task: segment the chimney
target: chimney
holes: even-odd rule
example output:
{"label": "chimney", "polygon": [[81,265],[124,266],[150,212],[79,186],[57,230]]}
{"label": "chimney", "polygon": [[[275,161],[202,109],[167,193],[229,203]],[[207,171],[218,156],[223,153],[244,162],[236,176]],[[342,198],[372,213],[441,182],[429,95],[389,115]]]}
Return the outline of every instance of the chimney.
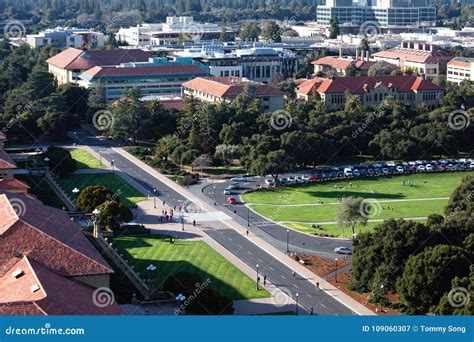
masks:
{"label": "chimney", "polygon": [[370,53],[369,51],[366,51],[366,61],[368,62],[369,61],[369,57]]}
{"label": "chimney", "polygon": [[355,51],[355,60],[357,61],[359,58],[359,51],[357,48]]}
{"label": "chimney", "polygon": [[342,58],[342,46],[340,46],[339,49],[339,58]]}

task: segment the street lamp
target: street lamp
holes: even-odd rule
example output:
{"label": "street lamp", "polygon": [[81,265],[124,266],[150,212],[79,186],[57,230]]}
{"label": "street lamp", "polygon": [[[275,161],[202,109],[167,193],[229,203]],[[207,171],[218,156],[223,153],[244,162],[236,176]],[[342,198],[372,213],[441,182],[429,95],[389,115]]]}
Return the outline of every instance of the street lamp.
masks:
{"label": "street lamp", "polygon": [[214,183],[213,187],[213,191],[214,205],[216,205],[216,187]]}
{"label": "street lamp", "polygon": [[296,303],[295,314],[298,315],[299,303],[299,295],[300,294],[296,293]]}
{"label": "street lamp", "polygon": [[184,228],[184,218],[181,214],[180,220],[181,220],[182,227],[182,231],[186,230]]}
{"label": "street lamp", "polygon": [[114,164],[114,159],[112,159],[110,163],[112,167],[112,171],[114,172],[115,171]]}
{"label": "street lamp", "polygon": [[257,281],[257,284],[256,289],[259,290],[259,264],[256,264]]}
{"label": "street lamp", "polygon": [[153,188],[154,203],[154,209],[156,209],[156,187]]}
{"label": "street lamp", "polygon": [[338,259],[336,256],[335,261],[335,268],[336,266],[335,273],[335,283],[337,283],[337,263]]}
{"label": "street lamp", "polygon": [[99,150],[99,157],[100,165],[102,165],[102,150]]}
{"label": "street lamp", "polygon": [[47,157],[46,157],[42,160],[47,163],[51,160]]}
{"label": "street lamp", "polygon": [[384,285],[382,284],[380,284],[380,297],[379,301],[380,307],[380,312],[383,312],[382,301],[382,297]]}
{"label": "street lamp", "polygon": [[98,217],[101,212],[98,208],[95,208],[93,212],[91,213],[94,215],[93,228],[93,235],[95,238],[99,238],[100,229],[99,224]]}
{"label": "street lamp", "polygon": [[248,205],[247,208],[247,212],[248,210],[247,215],[247,225],[249,228],[250,224],[250,217],[249,219],[250,211]]}
{"label": "street lamp", "polygon": [[289,232],[290,232],[288,228],[286,231],[287,235],[287,240],[286,238],[287,245],[286,243],[287,247],[287,253],[289,253]]}
{"label": "street lamp", "polygon": [[155,265],[151,264],[145,269],[148,271],[149,275],[148,283],[149,285],[149,295],[150,297],[153,291],[152,286],[152,285],[154,281],[153,274],[154,270],[155,272],[157,268]]}
{"label": "street lamp", "polygon": [[76,194],[80,192],[80,191],[76,186],[72,191],[73,194]]}

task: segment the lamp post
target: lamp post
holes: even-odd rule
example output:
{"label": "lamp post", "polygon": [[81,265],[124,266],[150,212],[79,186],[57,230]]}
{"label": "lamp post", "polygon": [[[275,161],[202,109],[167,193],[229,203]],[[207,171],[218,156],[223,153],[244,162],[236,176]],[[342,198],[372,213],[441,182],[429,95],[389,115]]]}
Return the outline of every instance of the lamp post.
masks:
{"label": "lamp post", "polygon": [[154,209],[156,209],[156,187],[154,187],[153,190],[154,204]]}
{"label": "lamp post", "polygon": [[180,305],[178,312],[179,315],[181,312],[181,308],[186,298],[183,294],[179,294],[176,298],[177,302],[178,301]]}
{"label": "lamp post", "polygon": [[299,303],[299,295],[300,294],[296,293],[296,303],[295,314],[298,315]]}
{"label": "lamp post", "polygon": [[216,205],[216,187],[214,183],[213,187],[213,191],[214,205]]}
{"label": "lamp post", "polygon": [[186,230],[184,228],[184,218],[181,214],[180,220],[181,220],[182,227],[182,231]]}
{"label": "lamp post", "polygon": [[155,270],[156,272],[157,267],[155,265],[151,264],[146,268],[149,274],[149,278],[148,282],[149,286],[149,296],[151,296],[153,292],[152,286],[154,281],[154,279],[153,274]]}
{"label": "lamp post", "polygon": [[115,166],[114,159],[112,159],[110,163],[112,167],[112,171],[114,174],[115,170]]}
{"label": "lamp post", "polygon": [[250,217],[249,219],[250,211],[248,205],[247,207],[247,225],[249,228],[250,224]]}
{"label": "lamp post", "polygon": [[100,229],[99,225],[98,216],[100,215],[101,211],[97,208],[91,213],[94,215],[93,228],[93,236],[96,238],[98,238],[100,233]]}
{"label": "lamp post", "polygon": [[47,163],[51,160],[47,157],[46,157],[42,160]]}
{"label": "lamp post", "polygon": [[382,296],[383,292],[384,284],[380,284],[380,298],[379,302],[380,306],[380,312],[383,312],[382,301]]}
{"label": "lamp post", "polygon": [[289,252],[289,232],[290,232],[288,228],[286,231],[287,235],[286,238],[287,236],[286,243],[286,248],[288,254]]}
{"label": "lamp post", "polygon": [[102,150],[99,150],[99,157],[100,165],[102,165]]}
{"label": "lamp post", "polygon": [[259,264],[256,264],[257,281],[256,289],[259,290]]}
{"label": "lamp post", "polygon": [[336,266],[335,273],[335,283],[337,283],[337,263],[338,259],[336,256],[335,261],[335,268]]}

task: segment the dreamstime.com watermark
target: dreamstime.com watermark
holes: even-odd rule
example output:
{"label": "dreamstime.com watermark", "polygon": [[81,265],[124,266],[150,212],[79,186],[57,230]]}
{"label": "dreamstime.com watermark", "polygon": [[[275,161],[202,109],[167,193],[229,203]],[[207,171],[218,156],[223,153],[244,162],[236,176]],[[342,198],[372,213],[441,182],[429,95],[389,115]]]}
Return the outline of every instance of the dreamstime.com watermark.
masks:
{"label": "dreamstime.com watermark", "polygon": [[46,323],[43,327],[35,328],[20,328],[9,326],[4,331],[7,336],[32,336],[43,335],[41,336],[48,335],[85,335],[85,328],[53,328],[50,323]]}
{"label": "dreamstime.com watermark", "polygon": [[277,110],[271,114],[270,121],[270,125],[273,129],[278,130],[284,130],[292,126],[292,118],[291,114],[284,110]]}
{"label": "dreamstime.com watermark", "polygon": [[459,308],[468,305],[470,301],[470,294],[468,290],[466,288],[462,287],[455,287],[457,288],[452,288],[448,294],[448,301],[451,306],[455,308]]}
{"label": "dreamstime.com watermark", "polygon": [[183,299],[180,304],[178,308],[175,309],[174,314],[177,315],[181,315],[192,302],[198,298],[198,297],[211,283],[212,282],[210,278],[208,278],[202,283],[196,283],[195,286],[196,287],[192,294],[187,297],[183,297]]}
{"label": "dreamstime.com watermark", "polygon": [[92,297],[93,304],[97,307],[102,308],[113,305],[115,301],[115,297],[113,291],[109,288],[105,287],[101,287],[94,290]]}

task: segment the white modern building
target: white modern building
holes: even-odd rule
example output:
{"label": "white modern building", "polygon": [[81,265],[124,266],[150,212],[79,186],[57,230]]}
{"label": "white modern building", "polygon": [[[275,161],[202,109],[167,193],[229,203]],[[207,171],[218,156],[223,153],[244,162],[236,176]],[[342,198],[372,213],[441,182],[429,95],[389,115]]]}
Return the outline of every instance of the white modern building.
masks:
{"label": "white modern building", "polygon": [[[202,41],[210,41],[219,39],[222,31],[218,24],[210,23],[203,23],[195,22],[193,17],[185,16],[179,17],[167,17],[165,23],[159,23],[143,24],[135,27],[121,28],[116,34],[117,41],[125,42],[132,46],[160,46],[175,45],[179,43],[186,42],[194,43]],[[227,29],[227,36],[229,40],[234,40],[237,32]]]}
{"label": "white modern building", "polygon": [[55,28],[42,31],[37,34],[27,35],[26,38],[26,42],[30,47],[34,48],[42,46],[53,46],[59,48],[67,48],[71,47],[76,48],[86,47],[87,48],[100,48],[104,47],[106,41],[106,37],[103,33],[76,28],[62,27],[57,27]]}
{"label": "white modern building", "polygon": [[266,47],[233,48],[218,46],[210,46],[206,47],[202,47],[186,49],[174,53],[174,56],[181,57],[189,57],[202,63],[208,67],[211,75],[219,77],[243,77],[252,81],[268,83],[278,77],[289,78],[294,77],[299,68],[302,58],[295,53],[284,48]]}
{"label": "white modern building", "polygon": [[327,27],[332,17],[337,17],[338,21],[341,26],[357,27],[361,28],[364,24],[373,26],[377,29],[387,29],[405,27],[424,27],[434,25],[436,20],[436,8],[428,6],[427,0],[326,0],[325,5],[317,6],[317,23]]}
{"label": "white modern building", "polygon": [[474,82],[474,58],[456,57],[448,63],[447,68],[447,81],[456,83],[460,83],[466,80]]}

